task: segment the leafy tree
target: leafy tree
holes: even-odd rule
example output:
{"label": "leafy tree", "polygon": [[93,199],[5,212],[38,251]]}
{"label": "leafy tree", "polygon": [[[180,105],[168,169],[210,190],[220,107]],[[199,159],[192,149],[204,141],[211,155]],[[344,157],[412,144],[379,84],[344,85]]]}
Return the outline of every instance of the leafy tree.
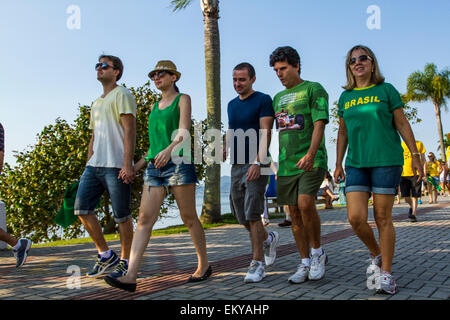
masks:
{"label": "leafy tree", "polygon": [[[205,61],[207,104],[207,114],[206,127],[212,129],[221,130],[221,110],[220,87],[220,43],[218,23],[219,15],[219,0],[200,0],[200,4],[204,18],[204,39]],[[220,164],[216,163],[207,166],[206,170],[204,198],[203,203],[201,218],[202,223],[221,222],[220,188]],[[171,4],[174,11],[185,9],[189,5],[191,4],[192,0],[171,0]],[[213,140],[210,145],[214,144]]]}
{"label": "leafy tree", "polygon": [[[37,137],[37,143],[26,150],[21,152],[15,152],[16,165],[13,169],[7,162],[0,178],[0,197],[6,204],[8,231],[16,237],[28,236],[35,242],[51,241],[63,238],[75,238],[84,234],[84,228],[78,219],[71,227],[64,229],[52,222],[62,203],[65,190],[71,183],[79,179],[86,165],[88,146],[92,132],[89,128],[90,114],[90,106],[79,106],[79,114],[72,125],[59,118],[52,124],[45,127]],[[135,97],[137,105],[136,126],[136,150],[134,159],[135,163],[147,152],[149,144],[148,139],[148,118],[151,106],[160,96],[150,89],[150,83],[137,88],[128,88]],[[116,225],[114,221],[109,196],[105,193],[96,212],[105,233],[111,233],[116,231]],[[143,170],[141,170],[132,184],[132,196],[131,205],[133,219],[138,217],[143,184]],[[161,207],[161,215],[165,215],[175,200],[171,194]],[[195,165],[199,179],[203,180],[205,167],[203,163]],[[206,123],[193,121],[194,124],[200,124],[205,131]],[[197,138],[196,143],[201,144],[200,148],[204,148],[203,141]],[[192,128],[191,137],[195,133]]]}
{"label": "leafy tree", "polygon": [[450,96],[450,71],[446,68],[441,71],[437,71],[437,66],[433,63],[426,64],[423,72],[417,71],[410,75],[407,80],[407,87],[406,100],[413,102],[421,102],[430,101],[433,103],[434,109],[436,115],[440,148],[442,158],[445,158],[445,153],[442,122],[441,117],[441,107],[444,107],[444,111],[448,111],[447,106],[447,100]]}

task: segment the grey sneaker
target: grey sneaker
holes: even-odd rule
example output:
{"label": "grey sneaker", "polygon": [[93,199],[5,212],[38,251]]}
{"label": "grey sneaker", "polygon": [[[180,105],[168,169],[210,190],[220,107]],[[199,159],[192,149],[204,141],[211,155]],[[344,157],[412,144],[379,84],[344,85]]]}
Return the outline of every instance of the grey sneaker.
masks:
{"label": "grey sneaker", "polygon": [[311,264],[310,271],[308,277],[311,280],[319,280],[323,278],[325,273],[325,263],[326,265],[328,259],[327,256],[323,250],[321,255],[315,254],[311,256]]}
{"label": "grey sneaker", "polygon": [[272,242],[269,244],[264,243],[263,246],[264,257],[266,266],[271,266],[274,262],[276,258],[276,249],[278,245],[279,241],[279,236],[278,232],[274,231],[269,233],[272,235]]}
{"label": "grey sneaker", "polygon": [[252,260],[246,276],[245,275],[244,282],[247,283],[254,282],[258,282],[262,280],[266,275],[265,271],[264,266],[262,263],[258,263],[257,261]]}
{"label": "grey sneaker", "polygon": [[29,239],[22,238],[18,240],[18,241],[20,245],[20,248],[16,250],[13,250],[13,253],[16,259],[16,268],[21,267],[25,262],[30,248],[32,243]]}
{"label": "grey sneaker", "polygon": [[393,276],[390,274],[386,272],[382,272],[382,273],[380,277],[380,289],[377,290],[377,293],[384,294],[389,294],[393,295],[393,294],[397,293],[398,289]]}
{"label": "grey sneaker", "polygon": [[307,266],[301,263],[301,264],[298,265],[298,269],[297,270],[288,280],[290,283],[297,284],[302,283],[308,280],[308,275],[310,271],[310,267]]}

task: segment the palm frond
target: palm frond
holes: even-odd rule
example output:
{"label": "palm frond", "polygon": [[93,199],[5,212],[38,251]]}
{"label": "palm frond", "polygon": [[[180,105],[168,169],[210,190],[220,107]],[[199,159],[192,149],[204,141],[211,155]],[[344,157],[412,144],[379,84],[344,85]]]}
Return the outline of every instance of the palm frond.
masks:
{"label": "palm frond", "polygon": [[184,9],[188,6],[189,6],[192,1],[193,0],[171,0],[171,6],[174,12],[177,11],[183,10]]}

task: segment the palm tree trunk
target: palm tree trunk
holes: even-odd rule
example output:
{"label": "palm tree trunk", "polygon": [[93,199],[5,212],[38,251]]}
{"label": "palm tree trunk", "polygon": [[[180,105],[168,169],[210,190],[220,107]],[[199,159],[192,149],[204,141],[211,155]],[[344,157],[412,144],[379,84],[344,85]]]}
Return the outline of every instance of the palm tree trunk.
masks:
{"label": "palm tree trunk", "polygon": [[436,114],[437,122],[438,133],[440,141],[440,145],[441,157],[445,162],[446,157],[445,156],[445,152],[446,150],[444,144],[443,130],[441,118],[441,110],[440,106],[436,103],[434,103],[435,110]]}
{"label": "palm tree trunk", "polygon": [[[221,110],[220,87],[220,43],[218,23],[219,15],[218,0],[201,0],[202,8],[204,16],[204,31],[205,53],[206,88],[207,94],[207,129],[212,129],[221,130]],[[206,173],[204,195],[201,219],[201,223],[209,223],[221,221],[220,186],[220,163],[215,163],[207,166]],[[218,143],[216,141],[210,143]]]}

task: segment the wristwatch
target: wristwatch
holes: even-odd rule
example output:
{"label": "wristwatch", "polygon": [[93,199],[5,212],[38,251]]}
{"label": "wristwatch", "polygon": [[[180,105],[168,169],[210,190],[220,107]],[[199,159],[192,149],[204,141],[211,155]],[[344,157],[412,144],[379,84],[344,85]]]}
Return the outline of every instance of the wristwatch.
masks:
{"label": "wristwatch", "polygon": [[262,164],[260,162],[255,160],[252,164],[255,164],[259,166]]}

